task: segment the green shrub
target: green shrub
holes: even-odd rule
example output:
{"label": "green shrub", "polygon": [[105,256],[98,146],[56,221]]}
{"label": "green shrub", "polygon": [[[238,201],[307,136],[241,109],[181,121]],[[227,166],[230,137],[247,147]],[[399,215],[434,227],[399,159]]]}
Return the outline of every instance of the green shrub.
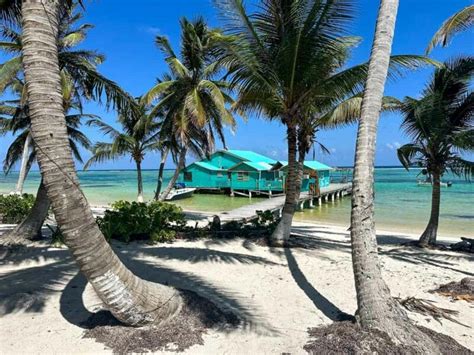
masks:
{"label": "green shrub", "polygon": [[27,216],[33,205],[35,200],[34,196],[30,194],[25,194],[21,195],[6,195],[4,196],[0,195],[0,222],[10,224],[18,224]]}
{"label": "green shrub", "polygon": [[64,240],[64,236],[61,231],[59,227],[53,227],[49,225],[47,225],[51,232],[51,245],[55,247],[61,247],[65,245]]}
{"label": "green shrub", "polygon": [[106,210],[104,216],[96,218],[98,225],[107,240],[116,239],[126,242],[137,240],[149,240],[153,242],[168,242],[173,240],[176,235],[176,230],[183,228],[186,223],[182,209],[172,204],[160,202],[143,203],[122,201],[113,202],[111,210]]}

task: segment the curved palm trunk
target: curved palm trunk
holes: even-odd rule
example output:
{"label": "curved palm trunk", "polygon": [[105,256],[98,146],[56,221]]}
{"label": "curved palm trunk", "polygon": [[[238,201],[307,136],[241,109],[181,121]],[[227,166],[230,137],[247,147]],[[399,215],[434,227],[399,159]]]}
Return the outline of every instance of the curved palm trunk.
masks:
{"label": "curved palm trunk", "polygon": [[163,176],[165,163],[169,152],[169,149],[164,149],[166,150],[162,151],[160,164],[158,174],[157,187],[155,193],[154,199],[158,202],[159,198],[161,192],[163,181]]}
{"label": "curved palm trunk", "polygon": [[440,208],[441,192],[441,179],[440,174],[434,172],[433,177],[432,194],[432,198],[431,213],[429,222],[425,230],[421,236],[419,241],[419,245],[422,246],[435,245],[436,243],[437,233],[439,221]]}
{"label": "curved palm trunk", "polygon": [[296,209],[298,200],[300,195],[302,175],[303,171],[302,167],[304,162],[304,152],[299,152],[299,157],[297,161],[297,134],[296,127],[292,126],[288,126],[287,130],[288,150],[288,171],[286,181],[285,201],[282,212],[282,217],[270,239],[270,243],[274,246],[283,246],[288,240],[290,236],[293,217]]}
{"label": "curved palm trunk", "polygon": [[178,164],[173,175],[166,188],[163,192],[159,197],[159,201],[164,201],[171,191],[175,185],[179,177],[179,175],[182,170],[185,166],[185,159],[187,151],[187,149],[183,147],[179,153]]}
{"label": "curved palm trunk", "polygon": [[162,322],[177,314],[181,305],[181,298],[175,290],[169,287],[144,281],[127,269],[113,251],[101,233],[92,214],[88,203],[80,188],[69,144],[64,115],[59,72],[57,45],[58,16],[59,0],[40,1],[36,0],[22,0],[23,62],[31,119],[31,134],[37,150],[37,157],[47,194],[57,221],[64,235],[65,243],[70,249],[74,258],[104,304],[115,317],[126,324],[137,326],[153,322]]}
{"label": "curved palm trunk", "polygon": [[353,267],[358,306],[357,319],[360,325],[367,329],[375,328],[386,333],[397,344],[401,343],[414,346],[423,352],[430,353],[440,353],[435,344],[423,333],[410,322],[406,313],[390,295],[390,291],[382,277],[378,256],[374,216],[374,164],[377,129],[385,83],[387,75],[398,6],[398,0],[382,0],[379,10],[375,37],[372,49],[367,80],[363,100],[361,117],[357,137],[353,183],[351,219],[351,235]]}
{"label": "curved palm trunk", "polygon": [[28,240],[33,240],[42,236],[41,229],[45,220],[47,218],[50,205],[43,182],[42,180],[39,186],[34,204],[27,217],[10,232],[2,238],[1,244],[12,245],[24,244]]}
{"label": "curved palm trunk", "polygon": [[18,179],[15,191],[16,194],[20,194],[20,196],[23,192],[24,183],[26,179],[28,167],[29,154],[31,142],[31,136],[32,135],[28,134],[25,141],[23,149],[22,156],[21,165]]}
{"label": "curved palm trunk", "polygon": [[143,190],[143,182],[141,165],[141,161],[137,160],[136,162],[137,174],[137,191],[138,189],[137,200],[138,202],[142,202],[144,201]]}

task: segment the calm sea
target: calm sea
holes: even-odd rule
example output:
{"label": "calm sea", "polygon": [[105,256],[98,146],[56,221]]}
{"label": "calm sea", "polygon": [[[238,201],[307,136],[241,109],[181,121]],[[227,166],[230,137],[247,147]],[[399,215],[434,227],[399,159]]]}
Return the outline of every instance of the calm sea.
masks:
{"label": "calm sea", "polygon": [[[404,232],[421,233],[429,218],[431,191],[430,186],[418,186],[416,182],[419,171],[415,169],[409,172],[401,168],[376,168],[376,179],[376,221],[379,228]],[[474,237],[474,184],[452,176],[445,176],[445,181],[453,181],[453,186],[448,188],[442,188],[442,198],[440,224],[440,231],[442,235],[457,236],[467,236]],[[132,200],[136,199],[136,172],[131,170],[123,171],[117,169],[107,171],[95,171],[79,172],[79,176],[83,190],[92,205],[104,205],[120,199]],[[350,214],[350,198],[346,198],[318,206],[313,209],[307,209],[296,214],[296,220],[325,223],[349,226]],[[249,203],[249,199],[244,197],[230,197],[222,195],[212,195],[196,194],[191,198],[175,202],[185,209],[214,212],[233,209]],[[143,172],[145,197],[150,200],[156,187],[157,171],[148,170]],[[0,175],[0,193],[7,193],[14,189],[18,173],[12,173],[8,176]],[[35,193],[39,182],[39,172],[31,172],[25,184],[25,192]],[[171,175],[173,171],[165,171],[165,180]],[[259,200],[253,197],[252,201]]]}

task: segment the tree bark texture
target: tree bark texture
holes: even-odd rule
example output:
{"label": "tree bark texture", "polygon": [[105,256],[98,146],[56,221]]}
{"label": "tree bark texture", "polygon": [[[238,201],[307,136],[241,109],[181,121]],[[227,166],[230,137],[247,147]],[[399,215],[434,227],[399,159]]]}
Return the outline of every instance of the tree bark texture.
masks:
{"label": "tree bark texture", "polygon": [[166,149],[162,151],[160,164],[158,173],[157,186],[155,193],[154,199],[158,202],[159,198],[161,191],[163,183],[163,178],[164,168],[169,151],[169,149]]}
{"label": "tree bark texture", "polygon": [[440,173],[436,172],[432,174],[433,179],[432,182],[432,197],[431,212],[429,222],[425,230],[421,236],[419,242],[420,246],[436,245],[438,227],[439,223],[440,206],[441,200],[441,178]]}
{"label": "tree bark texture", "polygon": [[127,269],[113,251],[98,228],[87,201],[80,188],[68,139],[62,98],[58,60],[57,39],[59,6],[63,3],[58,0],[22,0],[23,62],[31,120],[31,131],[45,188],[58,224],[77,264],[107,308],[117,319],[128,325],[138,326],[154,322],[164,322],[179,312],[181,305],[181,297],[173,288],[144,281]]}
{"label": "tree bark texture", "polygon": [[356,145],[352,199],[351,228],[352,257],[358,306],[357,319],[361,326],[367,329],[374,328],[384,332],[397,344],[402,343],[412,345],[422,353],[440,353],[435,344],[423,333],[410,322],[406,313],[391,296],[389,289],[382,277],[378,256],[374,215],[374,165],[377,129],[385,83],[387,76],[398,7],[398,0],[381,0],[375,34],[370,60],[367,80],[362,105],[361,119],[359,124]]}
{"label": "tree bark texture", "polygon": [[179,154],[178,163],[174,173],[166,188],[163,192],[159,197],[159,201],[164,201],[174,187],[179,177],[180,172],[184,169],[185,165],[185,161],[187,150],[187,149],[183,147],[180,151]]}
{"label": "tree bark texture", "polygon": [[42,236],[41,230],[44,222],[47,218],[50,205],[43,182],[42,180],[38,189],[35,201],[33,206],[26,218],[11,231],[2,238],[2,245],[18,245],[25,244],[29,240],[37,239]]}
{"label": "tree bark texture", "polygon": [[20,194],[20,196],[23,192],[24,183],[26,179],[28,166],[29,155],[30,151],[31,140],[31,136],[32,135],[28,134],[25,140],[25,141],[23,149],[20,170],[16,187],[15,192],[16,194]]}

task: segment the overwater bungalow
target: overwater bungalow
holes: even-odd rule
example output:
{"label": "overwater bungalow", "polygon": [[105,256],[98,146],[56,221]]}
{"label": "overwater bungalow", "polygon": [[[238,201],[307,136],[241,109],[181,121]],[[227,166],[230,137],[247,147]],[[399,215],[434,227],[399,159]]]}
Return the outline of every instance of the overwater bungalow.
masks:
{"label": "overwater bungalow", "polygon": [[[192,187],[202,190],[210,190],[228,192],[232,195],[237,194],[251,195],[252,193],[270,195],[285,192],[286,179],[288,163],[284,161],[279,161],[251,151],[237,150],[219,150],[206,159],[192,163],[184,169],[180,181],[188,187]],[[302,183],[302,191],[317,192],[321,187],[329,186],[331,167],[317,161],[306,161],[304,165],[304,173]]]}

